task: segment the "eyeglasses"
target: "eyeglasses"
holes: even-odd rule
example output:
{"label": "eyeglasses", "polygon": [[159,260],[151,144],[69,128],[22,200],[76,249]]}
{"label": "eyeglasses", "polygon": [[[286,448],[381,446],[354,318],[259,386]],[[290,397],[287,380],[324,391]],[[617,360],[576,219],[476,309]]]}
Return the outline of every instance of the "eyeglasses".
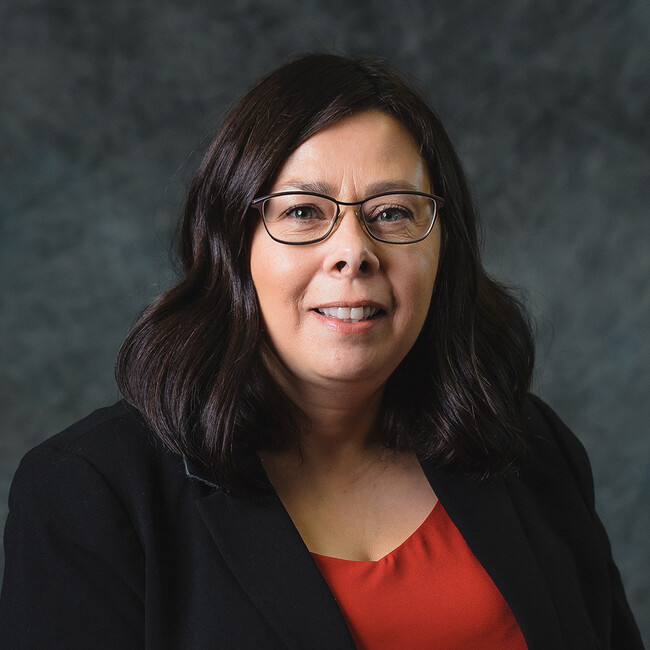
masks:
{"label": "eyeglasses", "polygon": [[377,241],[394,244],[408,244],[423,240],[432,231],[437,212],[444,204],[444,199],[434,195],[413,191],[379,193],[357,202],[342,202],[325,195],[303,192],[280,192],[255,199],[251,205],[260,212],[266,229],[271,238],[281,243],[296,245],[316,243],[328,237],[336,227],[341,211],[341,206],[359,206],[355,213],[370,236]]}

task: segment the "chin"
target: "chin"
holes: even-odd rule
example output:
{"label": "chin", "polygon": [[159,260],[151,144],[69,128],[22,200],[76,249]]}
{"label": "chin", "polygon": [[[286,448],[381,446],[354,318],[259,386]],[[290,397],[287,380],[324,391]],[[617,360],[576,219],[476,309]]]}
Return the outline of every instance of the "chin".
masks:
{"label": "chin", "polygon": [[357,384],[375,383],[377,388],[385,383],[397,364],[370,364],[366,358],[356,364],[353,359],[348,358],[344,364],[339,363],[335,363],[331,365],[325,364],[318,366],[313,373],[324,381],[333,382]]}

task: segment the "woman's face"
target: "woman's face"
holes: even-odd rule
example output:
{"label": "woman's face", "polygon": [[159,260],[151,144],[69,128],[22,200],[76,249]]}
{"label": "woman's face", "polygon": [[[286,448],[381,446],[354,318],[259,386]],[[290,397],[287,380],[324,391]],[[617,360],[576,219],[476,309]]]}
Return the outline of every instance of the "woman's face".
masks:
{"label": "woman's face", "polygon": [[[299,390],[307,384],[323,388],[348,382],[381,386],[412,347],[423,325],[430,303],[440,251],[440,225],[437,219],[433,230],[424,241],[402,245],[383,243],[370,238],[355,215],[355,206],[342,206],[339,225],[326,240],[313,244],[287,245],[274,241],[267,233],[261,220],[254,232],[251,249],[251,271],[266,332],[277,357],[279,377]],[[315,134],[296,149],[282,167],[270,192],[311,189],[345,202],[359,201],[378,191],[406,189],[429,193],[433,191],[425,164],[412,137],[398,121],[378,110],[351,116]],[[354,323],[363,307],[379,310],[375,316]]]}

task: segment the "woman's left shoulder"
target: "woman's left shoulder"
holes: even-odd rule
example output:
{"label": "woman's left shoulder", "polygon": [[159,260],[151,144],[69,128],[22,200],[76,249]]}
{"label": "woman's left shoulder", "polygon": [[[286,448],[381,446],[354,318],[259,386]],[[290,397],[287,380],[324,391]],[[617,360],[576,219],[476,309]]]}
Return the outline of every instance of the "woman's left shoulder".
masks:
{"label": "woman's left shoulder", "polygon": [[536,395],[528,394],[523,404],[521,416],[521,422],[528,444],[527,458],[523,465],[523,473],[539,478],[545,476],[547,480],[553,477],[558,479],[566,475],[578,486],[583,497],[592,509],[594,505],[594,485],[591,467],[587,452],[581,441],[569,428],[553,409]]}
{"label": "woman's left shoulder", "polygon": [[[546,403],[534,395],[527,395],[522,410],[521,425],[529,442],[527,457],[518,475],[506,480],[510,496],[526,529],[535,532],[530,541],[536,549],[541,562],[547,562],[546,574],[559,586],[556,597],[560,603],[574,587],[558,578],[558,567],[565,566],[562,574],[573,575],[583,590],[583,595],[599,638],[607,639],[603,647],[641,649],[643,644],[627,601],[619,573],[612,556],[609,538],[595,510],[594,484],[590,463],[585,448],[578,438]],[[561,548],[572,549],[568,555],[562,553]]]}

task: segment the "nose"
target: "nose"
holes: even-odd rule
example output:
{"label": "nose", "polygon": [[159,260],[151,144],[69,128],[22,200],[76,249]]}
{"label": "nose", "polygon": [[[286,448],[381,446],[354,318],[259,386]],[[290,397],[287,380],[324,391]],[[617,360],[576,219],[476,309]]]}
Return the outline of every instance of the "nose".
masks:
{"label": "nose", "polygon": [[326,272],[344,275],[367,274],[377,270],[380,265],[374,241],[365,230],[358,216],[358,212],[350,206],[343,208],[334,231],[323,243],[327,247],[324,262]]}

